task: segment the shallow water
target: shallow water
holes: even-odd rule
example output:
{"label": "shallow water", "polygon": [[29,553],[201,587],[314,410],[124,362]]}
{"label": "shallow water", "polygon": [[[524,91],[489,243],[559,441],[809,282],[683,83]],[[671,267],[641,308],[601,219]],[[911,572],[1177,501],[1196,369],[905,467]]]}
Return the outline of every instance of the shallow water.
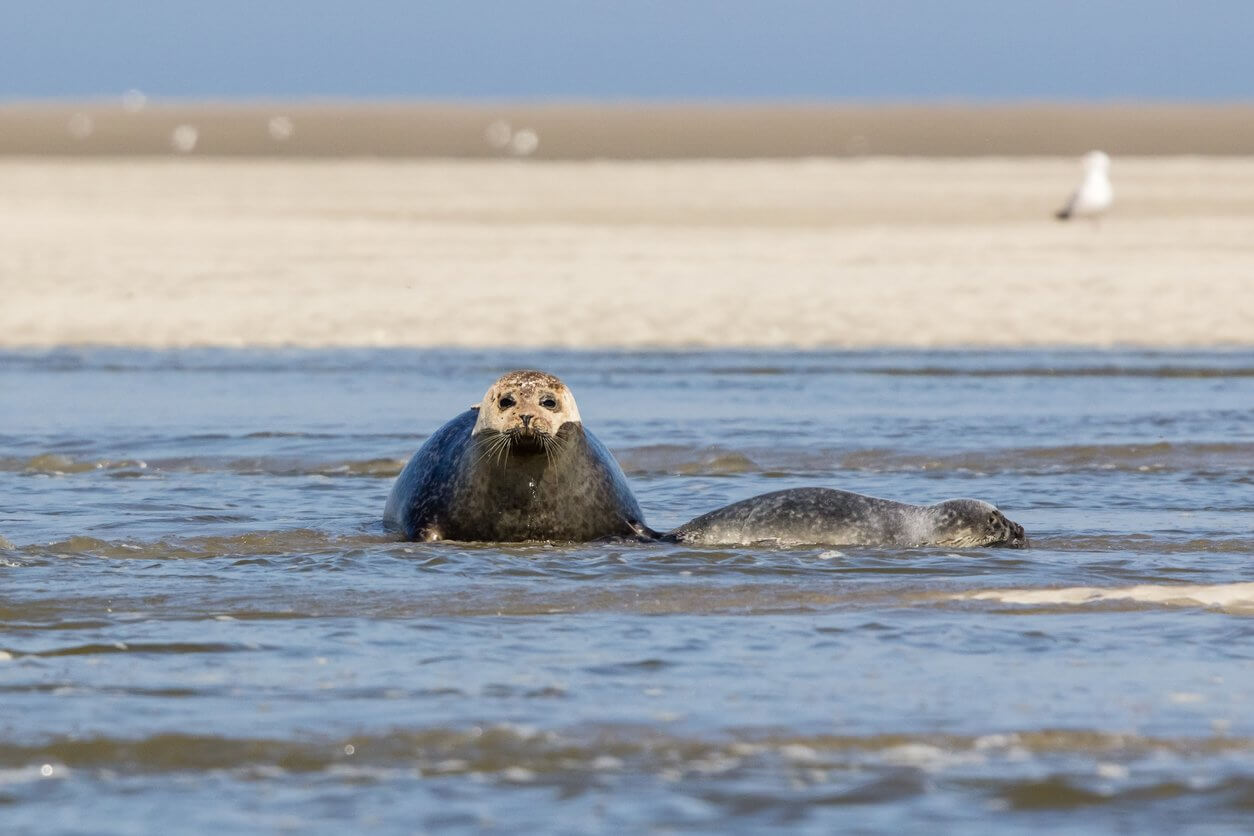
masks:
{"label": "shallow water", "polygon": [[[0,354],[0,822],[3,832],[334,832],[370,826],[386,831],[513,832],[748,831],[782,823],[795,832],[903,829],[1243,832],[1254,813],[1254,361],[1250,353],[548,353],[369,351],[100,351]],[[502,370],[537,365],[568,380],[586,422],[618,455],[652,526],[663,530],[729,501],[788,486],[826,485],[920,503],[967,495],[994,501],[1032,535],[1031,550],[713,549],[631,544],[486,546],[394,543],[378,522],[392,478],[426,435],[478,397]]]}

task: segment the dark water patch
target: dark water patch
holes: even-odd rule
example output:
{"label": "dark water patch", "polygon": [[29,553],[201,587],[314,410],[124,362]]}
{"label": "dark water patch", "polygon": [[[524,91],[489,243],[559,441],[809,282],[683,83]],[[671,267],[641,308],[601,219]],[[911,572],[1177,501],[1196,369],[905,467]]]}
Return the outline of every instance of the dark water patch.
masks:
{"label": "dark water patch", "polygon": [[[93,695],[108,696],[132,696],[162,699],[168,698],[177,699],[202,697],[209,695],[221,695],[226,692],[221,689],[176,687],[164,688],[127,687],[116,687],[107,689],[92,689]],[[61,696],[83,690],[82,686],[65,681],[12,685],[0,685],[0,693],[23,694],[33,694]]]}
{"label": "dark water patch", "polygon": [[91,656],[105,654],[177,654],[200,653],[222,653],[259,650],[257,646],[237,645],[214,643],[176,642],[170,643],[147,643],[143,642],[129,643],[121,641],[107,644],[87,644],[61,647],[39,651],[24,651],[10,647],[5,649],[6,653],[16,659],[26,657],[49,658],[68,656]]}
{"label": "dark water patch", "polygon": [[1160,555],[1195,555],[1201,558],[1211,555],[1247,555],[1254,558],[1254,533],[1240,532],[1209,537],[1199,537],[1188,531],[1166,532],[1161,531],[1153,533],[1085,534],[1068,534],[1052,533],[1033,536],[1033,546],[1038,549],[1048,549],[1056,551],[1098,553],[1107,552],[1147,556]]}
{"label": "dark water patch", "polygon": [[1013,367],[993,369],[964,369],[940,366],[908,367],[901,368],[885,367],[860,370],[864,372],[894,376],[981,377],[1140,377],[1163,378],[1242,378],[1254,376],[1254,365],[1223,367],[1161,365],[1157,366],[1128,366],[1111,365],[1090,367]]}
{"label": "dark water patch", "polygon": [[859,451],[843,455],[838,462],[841,467],[858,470],[940,470],[984,473],[1007,472],[1035,475],[1054,473],[1071,473],[1094,470],[1133,473],[1196,472],[1213,478],[1222,474],[1236,472],[1244,476],[1254,467],[1254,442],[1179,443],[1158,442],[1133,444],[1069,445],[1049,447],[985,450],[943,455],[921,455],[881,449]]}
{"label": "dark water patch", "polygon": [[1062,811],[1100,806],[1125,806],[1130,808],[1151,809],[1154,803],[1186,796],[1233,809],[1248,809],[1254,796],[1254,778],[1234,777],[1192,785],[1172,780],[1147,782],[1123,788],[1115,788],[1104,782],[1091,782],[1086,786],[1074,777],[1057,775],[1044,779],[1013,782],[998,782],[990,787],[1009,809],[1019,811]]}
{"label": "dark water patch", "polygon": [[1098,471],[1155,474],[1181,473],[1246,481],[1254,467],[1254,442],[1092,444],[1021,448],[989,448],[952,453],[921,453],[881,448],[854,450],[810,446],[793,448],[787,444],[732,449],[722,446],[686,445],[659,445],[616,450],[616,456],[626,472],[635,475],[713,476],[752,473],[780,475],[814,473],[833,474],[840,471],[893,472],[929,471],[950,473],[1044,475]]}
{"label": "dark water patch", "polygon": [[[856,736],[829,735],[782,736],[745,729],[711,738],[676,736],[645,728],[586,726],[557,731],[505,724],[487,727],[394,729],[386,733],[293,740],[278,738],[232,738],[209,735],[161,734],[135,739],[104,736],[10,745],[0,749],[0,765],[11,767],[49,761],[76,769],[103,767],[141,771],[228,769],[266,764],[293,771],[319,771],[345,763],[414,766],[433,774],[491,773],[521,768],[537,773],[577,770],[610,771],[660,771],[674,769],[707,775],[725,773],[746,762],[801,769],[838,769],[875,764],[897,769],[910,768],[936,773],[977,764],[1042,763],[1068,758],[1124,764],[1123,770],[1107,770],[1120,775],[1139,762],[1168,758],[1205,760],[1218,756],[1246,759],[1254,756],[1254,740],[1233,737],[1164,738],[1086,730],[1010,731],[978,736],[896,733]],[[1029,790],[1057,779],[1020,783]],[[1015,771],[1034,771],[1030,764]]]}
{"label": "dark water patch", "polygon": [[654,376],[671,374],[761,377],[838,374],[1048,377],[1071,376],[1126,377],[1254,377],[1254,359],[1248,350],[1114,350],[1099,352],[1082,349],[999,351],[946,349],[923,352],[904,350],[666,350],[632,351],[530,349],[520,353],[501,350],[372,348],[346,349],[244,349],[194,348],[159,351],[101,347],[0,351],[0,368],[46,372],[286,372],[295,367],[310,375],[398,370],[433,376],[493,377],[520,366],[562,367],[564,372]]}
{"label": "dark water patch", "polygon": [[173,560],[270,555],[327,556],[334,559],[345,557],[346,551],[375,547],[395,546],[395,539],[384,534],[338,535],[312,529],[292,529],[272,531],[252,531],[236,535],[222,536],[179,537],[155,541],[130,540],[112,541],[92,537],[78,536],[48,544],[34,544],[14,550],[20,555],[36,557],[49,555],[116,559]]}
{"label": "dark water patch", "polygon": [[168,473],[230,473],[247,476],[254,475],[289,477],[317,476],[394,478],[404,466],[406,459],[376,458],[356,460],[312,461],[305,459],[278,457],[232,458],[208,456],[157,458],[151,460],[129,459],[77,459],[58,453],[47,453],[24,458],[0,457],[0,472],[13,472],[37,476],[64,476],[99,473],[115,478],[155,477]]}
{"label": "dark water patch", "polygon": [[626,662],[609,665],[599,665],[586,668],[587,672],[600,676],[636,675],[642,673],[652,673],[673,666],[673,664],[661,659],[651,658],[636,661]]}

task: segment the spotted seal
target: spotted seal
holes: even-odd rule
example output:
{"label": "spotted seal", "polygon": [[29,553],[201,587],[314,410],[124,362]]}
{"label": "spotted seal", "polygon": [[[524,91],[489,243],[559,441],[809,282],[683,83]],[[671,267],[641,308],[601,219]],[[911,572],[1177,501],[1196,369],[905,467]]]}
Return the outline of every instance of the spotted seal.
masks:
{"label": "spotted seal", "polygon": [[781,545],[841,545],[974,547],[987,546],[1027,547],[1028,540],[1022,526],[1007,519],[994,505],[977,499],[953,499],[927,506],[914,505],[834,489],[813,487],[784,490],[753,497],[707,513],[664,535],[664,540],[699,545],[744,545],[766,542]]}
{"label": "spotted seal", "polygon": [[572,393],[558,378],[538,370],[511,371],[492,384],[478,405],[452,419],[433,434],[412,457],[395,482],[384,511],[384,526],[410,540],[447,540],[501,542],[539,540],[580,542],[616,538],[713,545],[777,544],[943,546],[1027,545],[1022,527],[1006,519],[993,505],[975,499],[951,500],[931,506],[915,506],[827,488],[799,488],[761,495],[712,511],[664,535],[649,528],[617,462],[600,441],[584,427]]}
{"label": "spotted seal", "polygon": [[524,370],[506,374],[488,388],[480,404],[453,418],[430,437],[414,455],[395,482],[384,511],[384,526],[411,540],[447,540],[511,542],[534,540],[587,541],[609,538],[653,538],[658,534],[644,525],[643,514],[617,462],[600,441],[584,427],[573,395],[560,379],[540,371]]}

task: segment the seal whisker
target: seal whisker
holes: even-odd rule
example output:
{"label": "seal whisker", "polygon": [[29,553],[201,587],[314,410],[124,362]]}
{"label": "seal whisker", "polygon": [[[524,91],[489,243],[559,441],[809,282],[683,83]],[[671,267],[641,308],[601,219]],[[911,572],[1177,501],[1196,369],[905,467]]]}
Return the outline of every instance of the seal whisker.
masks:
{"label": "seal whisker", "polygon": [[513,443],[513,432],[501,434],[502,443],[498,446],[498,453],[496,459],[496,464],[504,469],[508,469],[508,452]]}
{"label": "seal whisker", "polygon": [[564,453],[570,441],[557,433],[554,433],[547,436],[547,438],[555,455],[560,455]]}
{"label": "seal whisker", "polygon": [[475,457],[471,466],[476,468],[483,462],[492,446],[490,438],[484,438],[477,443],[474,447]]}
{"label": "seal whisker", "polygon": [[540,436],[546,460],[546,464],[551,469],[554,465],[554,456],[555,452],[560,452],[559,443],[555,435],[544,434]]}
{"label": "seal whisker", "polygon": [[477,467],[490,458],[494,458],[497,454],[502,441],[502,434],[498,433],[486,434],[481,435],[479,443],[476,445],[477,453],[473,466]]}
{"label": "seal whisker", "polygon": [[512,439],[508,433],[499,433],[494,436],[489,458],[493,465],[498,467],[502,466],[503,461],[508,458],[508,451],[510,447]]}

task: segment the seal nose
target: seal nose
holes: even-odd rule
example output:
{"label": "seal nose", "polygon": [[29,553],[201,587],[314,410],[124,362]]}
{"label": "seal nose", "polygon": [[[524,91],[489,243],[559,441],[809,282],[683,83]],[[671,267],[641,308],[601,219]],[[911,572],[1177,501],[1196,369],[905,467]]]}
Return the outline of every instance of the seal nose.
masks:
{"label": "seal nose", "polygon": [[520,416],[524,429],[529,429],[530,424],[533,418],[533,416],[529,414],[525,414]]}

